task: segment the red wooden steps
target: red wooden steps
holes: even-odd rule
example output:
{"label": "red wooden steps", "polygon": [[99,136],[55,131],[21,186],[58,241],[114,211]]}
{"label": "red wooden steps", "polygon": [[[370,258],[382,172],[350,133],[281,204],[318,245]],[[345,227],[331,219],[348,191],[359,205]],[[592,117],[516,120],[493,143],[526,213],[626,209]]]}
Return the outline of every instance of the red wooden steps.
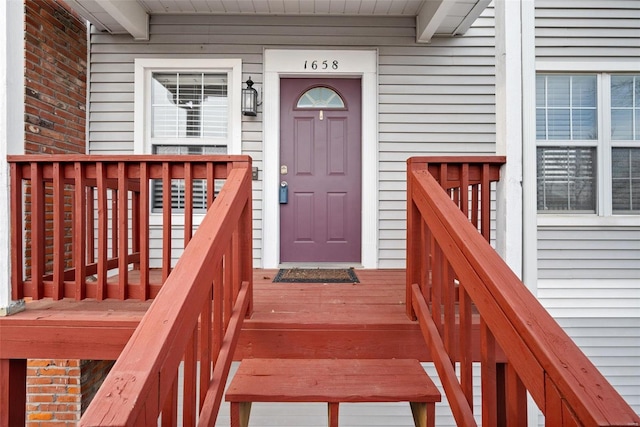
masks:
{"label": "red wooden steps", "polygon": [[245,359],[241,363],[226,393],[226,399],[231,404],[231,427],[248,427],[251,402],[327,402],[328,408],[329,427],[338,427],[338,407],[340,402],[397,402],[406,401],[410,403],[416,427],[434,427],[435,403],[441,401],[441,395],[418,361],[413,359]]}

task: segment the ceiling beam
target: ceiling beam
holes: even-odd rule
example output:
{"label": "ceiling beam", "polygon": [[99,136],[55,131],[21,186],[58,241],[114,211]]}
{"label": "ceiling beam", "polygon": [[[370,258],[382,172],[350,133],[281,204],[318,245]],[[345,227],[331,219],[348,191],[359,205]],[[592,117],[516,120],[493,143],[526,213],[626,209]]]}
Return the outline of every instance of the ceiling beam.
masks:
{"label": "ceiling beam", "polygon": [[424,3],[416,17],[416,41],[419,43],[429,43],[431,39],[445,19],[456,2],[456,0],[427,0]]}
{"label": "ceiling beam", "polygon": [[465,33],[477,19],[484,10],[488,7],[492,0],[479,0],[476,4],[459,25],[454,32],[454,35],[461,35]]}
{"label": "ceiling beam", "polygon": [[96,0],[99,5],[131,34],[135,40],[149,40],[149,16],[143,8],[135,1],[109,0]]}

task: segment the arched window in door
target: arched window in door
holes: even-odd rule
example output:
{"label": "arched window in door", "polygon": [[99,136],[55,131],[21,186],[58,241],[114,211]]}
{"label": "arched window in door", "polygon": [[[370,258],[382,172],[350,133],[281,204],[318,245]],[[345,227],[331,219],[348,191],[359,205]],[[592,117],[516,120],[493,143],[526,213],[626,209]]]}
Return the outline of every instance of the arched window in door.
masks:
{"label": "arched window in door", "polygon": [[327,87],[315,87],[308,90],[300,96],[296,105],[296,108],[318,109],[345,109],[345,104],[341,96],[336,92],[334,90]]}

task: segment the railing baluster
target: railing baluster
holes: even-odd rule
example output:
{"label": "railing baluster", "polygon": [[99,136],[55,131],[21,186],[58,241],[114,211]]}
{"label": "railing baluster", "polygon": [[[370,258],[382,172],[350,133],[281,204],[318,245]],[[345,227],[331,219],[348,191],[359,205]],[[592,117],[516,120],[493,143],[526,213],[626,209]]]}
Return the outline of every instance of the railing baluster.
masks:
{"label": "railing baluster", "polygon": [[75,201],[73,210],[74,212],[74,256],[75,278],[75,296],[76,300],[83,300],[86,296],[86,252],[85,248],[86,238],[86,194],[85,190],[86,184],[85,169],[83,163],[79,162],[75,162],[74,166],[75,178]]}
{"label": "railing baluster", "polygon": [[233,302],[233,288],[232,277],[233,270],[231,267],[233,264],[233,253],[230,242],[226,250],[224,257],[224,267],[223,286],[224,290],[223,301],[224,308],[223,309],[224,314],[223,318],[224,322],[223,330],[226,331],[231,317],[231,310]]}
{"label": "railing baluster", "polygon": [[31,284],[31,294],[34,299],[40,299],[44,297],[43,281],[43,277],[45,269],[45,250],[44,209],[44,186],[42,170],[42,165],[35,163],[31,165]]}
{"label": "railing baluster", "polygon": [[443,275],[444,265],[444,259],[441,248],[433,238],[431,242],[432,254],[432,268],[431,305],[432,317],[438,330],[440,336],[443,336],[442,304]]}
{"label": "railing baluster", "polygon": [[481,188],[481,194],[480,198],[481,206],[481,231],[486,240],[490,242],[490,236],[491,232],[490,227],[490,220],[491,216],[490,213],[491,199],[490,195],[491,191],[491,186],[489,164],[486,163],[482,165],[481,181],[482,179]]}
{"label": "railing baluster", "polygon": [[199,395],[199,407],[202,407],[210,381],[211,375],[212,336],[213,326],[212,318],[213,302],[213,289],[214,283],[212,281],[208,296],[205,300],[200,318],[200,353],[199,358],[200,362]]}
{"label": "railing baluster", "polygon": [[117,187],[111,190],[111,258],[117,258],[119,253],[118,244],[118,205],[119,195]]}
{"label": "railing baluster", "polygon": [[473,355],[472,351],[473,347],[472,336],[473,329],[472,308],[472,302],[462,283],[459,286],[459,319],[460,327],[459,336],[460,342],[458,347],[460,356],[460,381],[463,392],[471,409],[473,410]]}
{"label": "railing baluster", "polygon": [[505,388],[506,412],[505,417],[507,426],[514,426],[523,427],[527,426],[527,394],[526,389],[520,378],[514,368],[513,364],[507,363],[505,366]]}
{"label": "railing baluster", "polygon": [[52,250],[53,254],[53,300],[61,300],[64,296],[64,277],[65,261],[64,240],[65,236],[64,217],[65,209],[64,196],[63,167],[58,161],[53,164],[53,246]]}
{"label": "railing baluster", "polygon": [[108,199],[106,169],[104,163],[98,162],[96,169],[98,208],[98,251],[97,280],[96,299],[101,300],[107,298],[107,280],[108,234]]}
{"label": "railing baluster", "polygon": [[481,379],[482,401],[482,426],[498,426],[497,409],[497,382],[496,359],[496,347],[495,338],[482,318],[480,324],[481,350]]}
{"label": "railing baluster", "polygon": [[19,300],[24,298],[24,275],[23,270],[25,263],[23,254],[25,233],[24,232],[25,228],[23,224],[24,217],[23,204],[24,204],[23,195],[23,175],[21,166],[15,163],[10,163],[10,181],[11,185],[10,194],[10,201],[13,214],[11,218],[11,275],[12,299]]}
{"label": "railing baluster", "polygon": [[221,348],[224,332],[224,305],[223,301],[225,292],[224,293],[223,273],[224,267],[223,260],[220,260],[218,265],[214,266],[213,283],[213,319],[212,342],[212,360],[214,364]]}
{"label": "railing baluster", "polygon": [[191,239],[193,230],[193,180],[191,163],[185,162],[184,165],[184,185],[185,191],[184,214],[184,246],[185,248]]}
{"label": "railing baluster", "polygon": [[150,196],[149,191],[151,183],[149,176],[149,164],[146,162],[141,162],[140,167],[140,208],[139,210],[140,218],[140,290],[141,294],[140,299],[144,301],[149,298],[150,270],[150,265],[149,261],[150,256],[149,229],[149,217],[150,213],[149,200]]}
{"label": "railing baluster", "polygon": [[167,162],[163,162],[162,167],[163,208],[162,235],[162,282],[164,283],[169,275],[171,267],[172,235],[172,186],[171,165]]}
{"label": "railing baluster", "polygon": [[177,403],[178,393],[178,374],[177,370],[172,374],[176,376],[174,376],[174,380],[172,384],[171,389],[167,397],[163,406],[162,412],[161,427],[177,427],[178,407]]}
{"label": "railing baluster", "polygon": [[196,324],[190,341],[187,345],[184,357],[183,390],[183,403],[182,407],[183,415],[183,427],[192,427],[196,425],[196,421],[197,403],[198,399],[196,394],[197,388],[197,384],[196,380],[197,374],[197,358],[198,336],[198,325]]}
{"label": "railing baluster", "polygon": [[127,168],[125,162],[118,162],[118,175],[117,179],[118,191],[118,206],[119,210],[118,214],[119,226],[118,240],[119,244],[118,246],[119,282],[119,290],[118,299],[125,300],[128,296],[128,269],[129,239],[128,235],[129,229],[129,223],[128,216],[129,214],[127,180]]}

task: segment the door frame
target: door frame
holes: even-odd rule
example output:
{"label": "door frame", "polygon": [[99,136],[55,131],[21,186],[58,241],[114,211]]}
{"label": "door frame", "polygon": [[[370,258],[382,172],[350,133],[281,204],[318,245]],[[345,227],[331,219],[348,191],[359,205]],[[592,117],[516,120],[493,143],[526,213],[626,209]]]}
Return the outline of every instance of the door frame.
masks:
{"label": "door frame", "polygon": [[[378,105],[377,50],[334,50],[264,49],[263,102],[263,193],[262,258],[263,268],[278,268],[280,263],[280,225],[278,194],[280,178],[279,174],[280,132],[280,77],[332,78],[360,77],[362,88],[362,160],[362,206],[361,225],[362,229],[361,254],[361,267],[366,268],[378,268],[378,230]],[[322,63],[326,59],[330,65],[337,61],[337,70],[329,66],[323,70]],[[314,70],[311,65],[314,60],[321,65]]]}

